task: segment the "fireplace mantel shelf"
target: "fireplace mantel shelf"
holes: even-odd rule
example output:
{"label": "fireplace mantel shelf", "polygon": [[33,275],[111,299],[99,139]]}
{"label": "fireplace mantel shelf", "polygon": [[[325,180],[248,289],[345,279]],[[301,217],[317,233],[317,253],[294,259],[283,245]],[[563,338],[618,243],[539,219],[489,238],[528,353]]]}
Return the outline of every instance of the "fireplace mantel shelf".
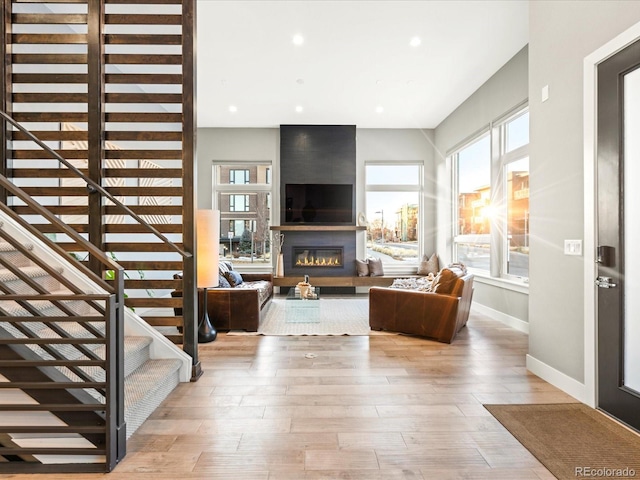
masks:
{"label": "fireplace mantel shelf", "polygon": [[307,224],[303,225],[293,225],[271,226],[269,230],[280,231],[362,231],[366,230],[366,226],[340,225],[316,225]]}

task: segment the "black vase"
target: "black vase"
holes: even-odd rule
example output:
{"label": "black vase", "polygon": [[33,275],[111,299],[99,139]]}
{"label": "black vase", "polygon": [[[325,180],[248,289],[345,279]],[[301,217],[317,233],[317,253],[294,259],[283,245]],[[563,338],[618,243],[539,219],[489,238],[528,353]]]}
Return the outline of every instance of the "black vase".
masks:
{"label": "black vase", "polygon": [[203,301],[202,316],[199,322],[198,327],[198,343],[207,343],[211,342],[215,340],[217,336],[217,332],[215,328],[211,322],[208,314],[207,303],[207,288],[203,288]]}

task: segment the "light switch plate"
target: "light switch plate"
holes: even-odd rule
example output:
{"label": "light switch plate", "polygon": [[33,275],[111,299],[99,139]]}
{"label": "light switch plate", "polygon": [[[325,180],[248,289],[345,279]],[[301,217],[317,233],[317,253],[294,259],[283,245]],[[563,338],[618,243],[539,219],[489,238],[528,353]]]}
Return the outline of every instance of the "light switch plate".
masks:
{"label": "light switch plate", "polygon": [[541,92],[541,101],[544,102],[548,100],[549,98],[549,85],[546,85],[542,87]]}
{"label": "light switch plate", "polygon": [[582,255],[582,240],[570,240],[564,239],[564,255],[574,255],[578,256]]}

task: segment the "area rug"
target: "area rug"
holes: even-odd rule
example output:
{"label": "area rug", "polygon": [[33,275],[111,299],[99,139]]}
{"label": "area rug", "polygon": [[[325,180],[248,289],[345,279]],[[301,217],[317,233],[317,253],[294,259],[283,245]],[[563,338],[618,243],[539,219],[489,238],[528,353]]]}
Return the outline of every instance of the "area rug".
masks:
{"label": "area rug", "polygon": [[[258,330],[253,334],[275,336],[298,335],[370,335],[370,330],[368,316],[368,298],[320,298],[320,317],[318,322],[308,323],[303,322],[287,323],[285,312],[285,298],[274,298],[271,302],[266,317],[261,323]],[[229,335],[244,334],[232,330]]]}
{"label": "area rug", "polygon": [[525,447],[550,471],[559,479],[574,479],[584,477],[611,478],[637,478],[640,474],[640,436],[615,422],[599,412],[583,404],[570,404],[522,405],[484,405],[487,410]]}

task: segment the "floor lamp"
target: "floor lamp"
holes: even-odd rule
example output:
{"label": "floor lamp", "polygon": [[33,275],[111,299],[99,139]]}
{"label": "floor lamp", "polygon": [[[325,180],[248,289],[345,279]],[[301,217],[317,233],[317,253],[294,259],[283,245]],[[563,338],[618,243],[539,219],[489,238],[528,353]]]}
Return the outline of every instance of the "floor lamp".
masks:
{"label": "floor lamp", "polygon": [[216,339],[217,333],[208,315],[207,298],[207,289],[219,286],[219,234],[220,214],[219,210],[196,210],[196,241],[197,289],[203,289],[202,313],[199,319],[198,328],[198,343],[210,343]]}

